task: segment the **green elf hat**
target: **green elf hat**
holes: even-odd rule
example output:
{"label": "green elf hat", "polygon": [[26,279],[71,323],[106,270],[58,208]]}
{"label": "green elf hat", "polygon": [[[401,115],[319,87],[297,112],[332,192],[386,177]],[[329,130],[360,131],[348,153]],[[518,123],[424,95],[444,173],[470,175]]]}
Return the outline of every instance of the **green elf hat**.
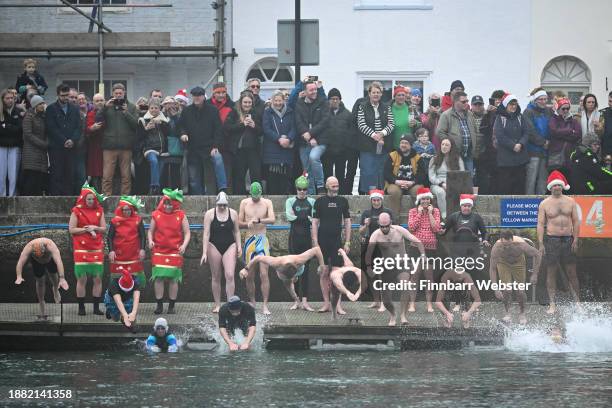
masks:
{"label": "green elf hat", "polygon": [[81,193],[80,195],[84,198],[87,194],[92,193],[93,193],[99,203],[102,204],[104,200],[106,200],[107,197],[97,192],[94,187],[89,185],[88,182],[85,182],[82,187],[81,189]]}
{"label": "green elf hat", "polygon": [[262,192],[263,192],[261,184],[258,182],[252,182],[250,188],[250,194],[252,198],[259,198],[262,196]]}
{"label": "green elf hat", "polygon": [[178,189],[172,190],[168,188],[166,188],[162,191],[164,196],[173,200],[177,201],[181,203],[183,202],[183,191]]}
{"label": "green elf hat", "polygon": [[132,206],[137,210],[144,208],[144,204],[141,199],[136,196],[121,196],[119,202],[120,207],[121,206],[123,201],[124,202]]}

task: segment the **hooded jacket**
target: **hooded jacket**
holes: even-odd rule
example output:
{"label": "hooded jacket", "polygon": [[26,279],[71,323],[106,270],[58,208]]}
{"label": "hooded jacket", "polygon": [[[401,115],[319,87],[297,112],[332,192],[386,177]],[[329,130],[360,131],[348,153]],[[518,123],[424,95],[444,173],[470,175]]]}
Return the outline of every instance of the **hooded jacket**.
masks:
{"label": "hooded jacket", "polygon": [[547,157],[547,151],[544,147],[545,143],[550,140],[549,121],[553,114],[552,110],[547,107],[543,109],[532,102],[530,102],[522,115],[529,127],[529,136],[527,146],[526,145],[529,156],[540,157]]}
{"label": "hooded jacket", "polygon": [[282,112],[277,111],[271,107],[265,109],[263,117],[263,130],[264,134],[263,143],[263,164],[293,164],[294,148],[283,148],[279,143],[280,136],[285,135],[290,140],[293,146],[295,138],[294,111],[286,105]]}
{"label": "hooded jacket", "polygon": [[[521,114],[520,107],[517,106],[517,111],[513,113],[508,112],[502,104],[498,108],[498,114],[494,126],[494,133],[497,146],[497,163],[498,167],[514,167],[526,164],[530,160],[526,148],[528,137],[528,126]],[[518,153],[513,150],[516,144],[520,144],[522,147]]]}

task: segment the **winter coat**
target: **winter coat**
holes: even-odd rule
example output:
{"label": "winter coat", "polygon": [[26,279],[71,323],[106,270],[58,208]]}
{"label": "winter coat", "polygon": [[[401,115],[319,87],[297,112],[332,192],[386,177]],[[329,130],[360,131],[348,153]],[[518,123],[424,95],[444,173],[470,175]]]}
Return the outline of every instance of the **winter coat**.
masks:
{"label": "winter coat", "polygon": [[223,126],[223,128],[226,134],[225,149],[234,153],[238,151],[239,148],[246,149],[254,149],[259,150],[261,147],[261,141],[263,130],[261,116],[257,115],[256,112],[252,111],[252,118],[255,123],[255,128],[246,127],[240,119],[240,116],[236,110],[233,110],[228,116]]}
{"label": "winter coat", "polygon": [[[456,146],[462,153],[462,158],[465,156],[462,151],[463,141],[459,114],[454,108],[450,108],[441,114],[436,133],[439,139],[450,138],[454,142]],[[483,148],[482,143],[482,136],[476,126],[473,113],[468,110],[465,113],[471,139],[471,150],[467,156],[476,159],[480,156]]]}
{"label": "winter coat", "polygon": [[280,136],[285,135],[291,142],[292,147],[295,141],[294,111],[286,105],[284,111],[281,113],[275,110],[271,107],[266,108],[263,115],[263,164],[293,164],[294,151],[293,147],[285,148],[279,144]]}
{"label": "winter coat", "polygon": [[547,151],[544,147],[545,143],[550,140],[549,121],[553,114],[552,110],[547,107],[543,109],[533,103],[529,103],[523,114],[523,118],[528,126],[529,132],[529,137],[527,145],[527,151],[530,157],[547,157]]}
{"label": "winter coat", "polygon": [[48,105],[45,116],[45,128],[49,144],[49,150],[60,150],[64,149],[64,145],[67,140],[72,140],[76,144],[81,136],[81,132],[80,113],[78,108],[72,104],[67,103],[67,109],[65,113],[57,101]]}
{"label": "winter coat", "polygon": [[43,96],[48,88],[48,86],[44,78],[41,74],[36,71],[33,74],[31,79],[25,71],[21,74],[17,78],[15,89],[23,96],[26,96],[27,92],[26,87],[27,85],[31,85],[37,90],[39,95]]}
{"label": "winter coat", "polygon": [[601,137],[601,152],[603,157],[608,154],[612,154],[612,108],[608,107],[601,110],[600,113],[600,119],[603,123],[603,133]]}
{"label": "winter coat", "polygon": [[187,148],[191,151],[209,151],[213,148],[220,148],[223,142],[222,131],[222,127],[218,112],[216,108],[210,104],[205,103],[200,107],[192,104],[183,109],[179,120],[179,136],[184,134],[188,136]]}
{"label": "winter coat", "polygon": [[124,111],[113,105],[104,107],[101,114],[103,124],[104,122],[102,145],[103,150],[131,150],[137,142],[137,129],[139,114],[137,107],[126,99],[127,109]]}
{"label": "winter coat", "polygon": [[[447,178],[448,170],[446,159],[442,162],[439,168],[435,168],[434,160],[432,159],[429,164],[428,174],[430,183],[432,185],[439,185],[444,182],[445,183]],[[459,170],[464,172],[465,168],[463,160],[459,157]]]}
{"label": "winter coat", "polygon": [[562,167],[568,167],[570,163],[569,156],[581,139],[582,136],[580,123],[571,116],[566,119],[557,114],[554,114],[549,121],[550,139],[548,152],[549,153],[549,162],[555,153],[563,152],[564,157]]}
{"label": "winter coat", "polygon": [[14,106],[10,113],[6,110],[3,111],[4,120],[0,122],[0,147],[19,147],[23,145],[22,128],[22,110]]}
{"label": "winter coat", "polygon": [[[170,131],[169,120],[161,111],[158,116],[154,118],[148,111],[143,117],[138,120],[138,134],[137,132],[139,142],[142,143],[142,150],[145,158],[149,152],[155,152],[158,154],[167,153],[167,137]],[[156,123],[155,128],[148,130],[144,127],[152,121]]]}
{"label": "winter coat", "polygon": [[332,154],[339,154],[345,152],[347,149],[356,150],[356,133],[353,124],[353,118],[351,112],[348,111],[341,101],[338,111],[334,113],[330,108],[330,116],[327,134],[327,147],[326,152]]}
{"label": "winter coat", "polygon": [[363,103],[358,107],[357,114],[357,125],[359,133],[359,143],[361,152],[375,153],[377,149],[377,143],[373,136],[375,132],[381,131],[384,135],[384,139],[383,152],[389,152],[393,150],[393,138],[392,134],[394,127],[394,119],[390,106],[380,102],[377,107],[380,123],[378,129],[375,125],[375,109],[369,99],[365,99]]}
{"label": "winter coat", "polygon": [[[526,148],[527,141],[529,136],[527,124],[520,112],[520,107],[517,107],[517,111],[513,113],[508,112],[500,105],[498,114],[494,125],[494,133],[497,146],[497,163],[498,167],[514,167],[524,165],[529,161],[529,157]],[[521,144],[521,149],[517,154],[513,149],[516,144]]]}
{"label": "winter coat", "polygon": [[425,166],[424,162],[419,155],[412,148],[408,155],[403,155],[401,151],[398,149],[388,155],[384,165],[384,169],[385,189],[389,184],[394,184],[396,180],[406,180],[409,178],[404,175],[404,177],[398,176],[401,174],[400,167],[409,163],[412,169],[412,176],[409,181],[413,181],[417,184],[424,185],[428,176],[428,170]]}
{"label": "winter coat", "polygon": [[573,194],[593,195],[596,194],[612,194],[612,171],[606,169],[598,159],[596,154],[591,151],[589,147],[580,144],[570,155],[571,163],[571,179],[570,183]]}
{"label": "winter coat", "polygon": [[296,137],[298,138],[300,146],[306,146],[307,142],[303,139],[302,134],[309,132],[312,137],[316,140],[319,145],[325,145],[327,141],[327,130],[329,123],[330,113],[328,103],[324,96],[318,95],[313,102],[305,103],[306,97],[298,99],[295,109],[295,117]]}
{"label": "winter coat", "polygon": [[205,102],[216,108],[218,112],[221,123],[223,124],[227,118],[228,114],[233,110],[234,102],[227,96],[223,101],[219,102],[213,97]]}
{"label": "winter coat", "polygon": [[47,153],[48,145],[48,141],[45,129],[45,112],[36,112],[32,107],[26,114],[23,120],[23,146],[21,164],[23,170],[30,170],[47,173],[48,168],[48,157]]}

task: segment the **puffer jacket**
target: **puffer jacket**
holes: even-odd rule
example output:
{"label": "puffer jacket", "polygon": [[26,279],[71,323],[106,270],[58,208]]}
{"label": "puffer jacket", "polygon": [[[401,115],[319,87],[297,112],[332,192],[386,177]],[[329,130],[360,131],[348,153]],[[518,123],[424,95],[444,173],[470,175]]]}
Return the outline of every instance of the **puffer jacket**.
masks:
{"label": "puffer jacket", "polygon": [[47,172],[48,168],[48,141],[45,129],[45,112],[37,112],[32,108],[27,111],[23,121],[23,141],[24,139],[22,154],[22,169],[43,172]]}
{"label": "puffer jacket", "polygon": [[353,117],[341,101],[338,111],[335,114],[330,108],[330,118],[327,133],[327,148],[326,152],[333,154],[338,154],[344,152],[348,149],[356,150],[356,133],[353,124]]}

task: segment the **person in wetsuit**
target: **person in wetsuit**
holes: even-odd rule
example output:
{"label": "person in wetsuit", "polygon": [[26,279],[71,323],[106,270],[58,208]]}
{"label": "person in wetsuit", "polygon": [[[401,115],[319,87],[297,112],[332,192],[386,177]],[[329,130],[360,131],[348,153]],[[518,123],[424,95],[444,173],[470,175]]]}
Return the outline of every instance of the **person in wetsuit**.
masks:
{"label": "person in wetsuit", "polygon": [[[308,197],[308,180],[305,176],[301,176],[295,180],[297,196],[291,197],[286,200],[285,210],[287,219],[290,223],[289,242],[289,254],[296,255],[305,252],[312,248],[311,229],[311,222],[315,201],[312,197]],[[302,302],[296,306],[308,311],[315,311],[308,303],[307,299],[309,283],[309,264],[307,261],[303,266],[303,270],[296,283],[300,301]]]}
{"label": "person in wetsuit", "polygon": [[[367,209],[362,212],[360,223],[359,232],[361,236],[361,265],[363,270],[366,270],[365,256],[369,241],[371,236],[379,227],[378,221],[379,217],[382,213],[388,213],[393,220],[393,214],[391,210],[383,206],[384,191],[380,190],[371,190],[369,193],[371,204],[371,208]],[[373,298],[373,302],[367,307],[372,308],[378,308],[378,312],[384,312],[385,308],[382,301],[382,292],[373,288],[373,282],[375,277],[366,274],[368,281],[368,288]],[[382,256],[378,247],[376,247],[373,254],[373,258],[379,258]]]}
{"label": "person in wetsuit", "polygon": [[178,352],[178,347],[177,340],[173,333],[170,332],[166,318],[158,318],[155,322],[152,333],[148,337],[146,341],[146,350],[153,352]]}
{"label": "person in wetsuit", "polygon": [[[324,304],[318,312],[328,312],[332,310],[330,302],[330,291],[331,287],[330,272],[333,267],[341,267],[345,264],[338,251],[343,248],[346,253],[350,252],[351,221],[348,200],[344,197],[338,196],[339,183],[336,177],[328,177],[326,184],[327,194],[318,198],[315,202],[311,235],[314,246],[320,246],[324,258],[325,266],[320,276],[320,283]],[[337,313],[346,314],[340,305],[340,296],[336,308]],[[342,242],[342,232],[344,228],[344,246]]]}
{"label": "person in wetsuit", "polygon": [[[487,233],[484,221],[480,215],[472,211],[474,203],[473,200],[473,195],[465,194],[460,195],[460,211],[453,213],[447,217],[445,226],[444,235],[450,231],[454,233],[453,238],[451,243],[450,254],[453,258],[476,258],[480,256],[480,242],[487,247],[491,246],[487,239]],[[469,272],[473,273],[474,269],[466,268]],[[478,277],[485,278],[487,277],[484,275]]]}
{"label": "person in wetsuit", "polygon": [[238,221],[238,212],[228,207],[228,199],[225,192],[220,192],[216,199],[216,207],[205,212],[203,223],[203,252],[200,264],[208,263],[211,269],[212,281],[212,288],[215,305],[212,313],[218,313],[221,305],[221,272],[225,274],[227,300],[233,296],[235,289],[234,276],[237,258],[241,256],[242,248]]}
{"label": "person in wetsuit", "polygon": [[[222,306],[219,311],[219,332],[231,351],[244,350],[248,350],[256,332],[256,320],[254,307],[247,303],[242,301],[238,296],[232,296],[227,303]],[[239,345],[233,340],[236,329],[240,329],[245,336],[245,340]]]}
{"label": "person in wetsuit", "polygon": [[48,320],[45,309],[45,299],[46,286],[45,275],[47,274],[52,283],[54,300],[57,304],[62,300],[58,290],[59,287],[67,291],[69,287],[64,275],[64,269],[59,250],[55,243],[51,240],[47,238],[37,238],[27,243],[22,251],[16,266],[16,279],[15,284],[19,285],[24,281],[22,273],[25,265],[29,262],[31,263],[36,282],[36,291],[39,304],[39,315],[37,316],[39,320]]}

